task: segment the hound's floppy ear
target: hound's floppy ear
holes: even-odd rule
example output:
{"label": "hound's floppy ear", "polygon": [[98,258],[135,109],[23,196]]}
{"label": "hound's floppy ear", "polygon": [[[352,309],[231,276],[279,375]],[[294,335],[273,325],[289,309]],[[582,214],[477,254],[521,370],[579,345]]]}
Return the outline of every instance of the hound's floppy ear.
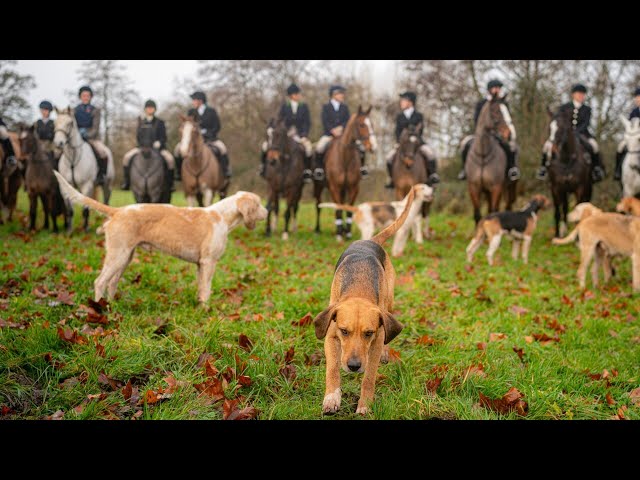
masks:
{"label": "hound's floppy ear", "polygon": [[404,327],[404,325],[398,321],[388,312],[380,312],[380,325],[384,327],[385,335],[384,344],[388,344],[392,340],[401,332]]}
{"label": "hound's floppy ear", "polygon": [[246,227],[250,230],[253,230],[256,226],[257,218],[257,213],[259,206],[258,202],[253,199],[242,196],[237,202],[238,209],[242,216]]}
{"label": "hound's floppy ear", "polygon": [[336,305],[331,305],[316,316],[313,322],[314,323],[316,338],[321,339],[325,337],[329,327],[331,321],[335,321],[337,314],[337,310]]}

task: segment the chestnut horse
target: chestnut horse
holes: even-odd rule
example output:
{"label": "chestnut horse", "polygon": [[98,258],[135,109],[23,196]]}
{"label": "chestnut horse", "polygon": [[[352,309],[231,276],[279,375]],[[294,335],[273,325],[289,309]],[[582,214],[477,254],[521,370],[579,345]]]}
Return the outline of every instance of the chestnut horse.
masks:
{"label": "chestnut horse", "polygon": [[[372,107],[365,111],[359,105],[357,114],[352,114],[341,136],[332,140],[326,151],[324,160],[326,180],[314,181],[314,194],[316,201],[317,220],[315,229],[316,233],[320,233],[320,207],[322,191],[327,185],[333,203],[353,205],[359,192],[359,184],[361,177],[360,169],[361,165],[359,146],[363,145],[366,151],[373,153],[376,147],[373,129],[369,116]],[[351,238],[352,212],[347,212],[346,227],[343,227],[343,221],[342,210],[335,210],[336,237],[338,241],[342,241],[344,232],[347,238]]]}
{"label": "chestnut horse", "polygon": [[265,178],[269,186],[269,190],[267,207],[268,213],[266,229],[266,235],[270,236],[277,228],[280,194],[286,199],[287,205],[285,213],[285,224],[282,239],[286,241],[289,237],[289,223],[293,216],[293,224],[291,229],[294,233],[297,229],[297,212],[303,188],[304,151],[298,143],[291,138],[283,120],[274,125],[273,119],[267,129],[267,141],[268,149],[266,153]]}
{"label": "chestnut horse", "polygon": [[[480,112],[477,123],[472,146],[469,152],[465,166],[468,182],[468,189],[474,209],[474,219],[477,224],[481,217],[480,209],[482,195],[485,194],[488,201],[488,213],[498,212],[502,195],[506,185],[506,167],[507,157],[496,136],[500,136],[504,142],[509,138],[510,131],[501,111],[502,99],[494,95],[491,100],[487,101]],[[509,186],[506,209],[510,210],[515,197],[515,186]]]}

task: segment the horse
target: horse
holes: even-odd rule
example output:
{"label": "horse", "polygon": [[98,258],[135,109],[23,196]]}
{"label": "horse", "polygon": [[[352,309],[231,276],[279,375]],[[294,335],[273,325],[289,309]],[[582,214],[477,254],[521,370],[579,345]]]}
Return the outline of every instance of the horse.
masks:
{"label": "horse", "polygon": [[[424,158],[420,151],[419,133],[423,125],[419,124],[417,125],[411,125],[402,131],[398,143],[399,145],[393,160],[392,179],[395,186],[395,196],[396,202],[404,199],[414,185],[427,183],[428,173]],[[423,202],[421,209],[421,216],[417,216],[413,229],[414,237],[417,244],[423,244],[423,236],[429,238],[429,227],[428,218],[431,202]],[[423,217],[425,222],[423,231],[421,225]]]}
{"label": "horse", "polygon": [[26,162],[25,185],[30,201],[30,230],[36,230],[36,222],[38,198],[41,200],[44,213],[44,229],[49,229],[49,217],[51,217],[54,234],[58,232],[57,215],[63,214],[65,219],[65,227],[67,227],[67,219],[64,208],[60,209],[57,201],[60,194],[58,184],[53,172],[54,165],[52,155],[48,155],[45,143],[36,136],[34,126],[21,125],[19,134],[22,159]]}
{"label": "horse", "polygon": [[206,145],[201,133],[198,121],[191,116],[187,117],[181,114],[180,118],[182,122],[179,128],[181,139],[179,145],[179,151],[183,159],[181,168],[182,182],[186,198],[189,206],[194,207],[196,199],[200,207],[212,205],[214,195],[217,191],[221,199],[226,198],[229,181],[224,176],[220,162],[212,150]]}
{"label": "horse", "polygon": [[152,147],[154,140],[152,132],[148,129],[143,130],[145,135],[140,139],[141,143],[139,151],[131,160],[130,167],[131,190],[137,203],[170,203],[171,197],[171,192],[170,187],[167,183],[168,173],[163,159],[158,150]]}
{"label": "horse", "polygon": [[578,134],[573,127],[571,110],[567,110],[556,117],[556,124],[557,128],[553,137],[551,152],[551,158],[549,166],[549,177],[555,212],[555,237],[564,237],[567,233],[567,215],[569,211],[569,195],[574,192],[577,203],[587,202],[591,201],[592,191],[591,164],[585,157],[585,150],[578,138]]}
{"label": "horse", "polygon": [[282,239],[286,241],[289,237],[289,222],[293,216],[292,232],[297,231],[297,218],[298,205],[302,194],[303,186],[304,151],[298,143],[292,139],[282,119],[276,124],[271,120],[267,129],[267,141],[268,149],[266,154],[265,177],[269,187],[267,207],[268,213],[265,235],[270,236],[277,228],[280,194],[286,199],[287,206],[285,213],[285,224]]}
{"label": "horse", "polygon": [[629,121],[625,116],[620,116],[621,120],[625,127],[625,142],[628,150],[623,160],[622,167],[622,175],[623,197],[634,196],[640,199],[640,119],[636,117]]}
{"label": "horse", "polygon": [[[98,164],[92,149],[88,142],[83,140],[78,129],[73,111],[70,106],[61,110],[56,107],[57,117],[54,122],[55,131],[54,136],[54,145],[63,150],[58,165],[58,171],[66,180],[86,196],[95,198],[96,179],[98,172]],[[111,183],[116,175],[111,151],[106,147],[108,160],[106,176],[102,186],[103,202],[108,205],[111,194]],[[73,208],[70,202],[66,200],[67,210],[66,218],[67,232],[71,234],[73,223]],[[84,227],[86,233],[89,229],[89,207],[83,207]]]}
{"label": "horse", "polygon": [[22,157],[18,135],[14,132],[9,132],[9,137],[12,144],[16,159],[16,161],[10,161],[6,155],[3,148],[0,146],[0,224],[4,223],[3,218],[6,214],[8,222],[12,221],[13,213],[16,207],[18,192],[22,182],[22,175],[21,171],[24,167],[21,159]]}
{"label": "horse", "polygon": [[[476,225],[480,219],[481,198],[482,194],[486,195],[489,213],[498,212],[502,195],[506,185],[506,154],[501,146],[497,134],[505,142],[509,137],[510,131],[501,111],[501,106],[504,99],[494,95],[482,108],[478,117],[473,143],[464,166],[468,181],[468,189],[474,209],[474,218]],[[515,185],[506,190],[513,189],[513,195],[507,195],[506,209],[510,210],[515,197]]]}
{"label": "horse", "polygon": [[[365,111],[359,105],[357,113],[351,115],[341,136],[331,141],[325,153],[325,167],[326,177],[323,181],[314,180],[314,194],[316,201],[316,208],[317,218],[315,232],[320,233],[321,196],[325,186],[328,187],[333,203],[353,205],[359,192],[359,184],[361,177],[360,168],[361,164],[359,148],[362,144],[366,151],[373,153],[376,148],[376,143],[372,125],[369,117],[372,107]],[[346,228],[343,228],[342,210],[335,210],[336,238],[339,242],[343,240],[343,231],[347,238],[351,238],[352,212],[347,212]]]}

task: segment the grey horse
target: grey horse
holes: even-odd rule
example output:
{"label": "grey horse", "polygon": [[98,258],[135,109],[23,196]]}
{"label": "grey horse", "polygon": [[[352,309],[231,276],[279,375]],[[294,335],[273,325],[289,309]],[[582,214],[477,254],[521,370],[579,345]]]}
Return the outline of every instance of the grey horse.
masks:
{"label": "grey horse", "polygon": [[137,203],[170,203],[171,197],[170,187],[167,183],[168,176],[164,160],[157,149],[152,148],[153,139],[149,133],[148,138],[141,138],[140,152],[135,155],[131,160],[131,170],[130,174],[131,184],[131,189]]}

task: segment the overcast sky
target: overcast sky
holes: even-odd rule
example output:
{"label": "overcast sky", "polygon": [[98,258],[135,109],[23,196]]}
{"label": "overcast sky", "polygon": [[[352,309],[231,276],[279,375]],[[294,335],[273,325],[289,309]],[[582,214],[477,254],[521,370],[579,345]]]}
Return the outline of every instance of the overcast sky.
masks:
{"label": "overcast sky", "polygon": [[[162,109],[162,102],[171,98],[176,79],[195,77],[198,65],[197,60],[121,60],[126,65],[129,76],[134,82],[134,87],[141,95],[143,99],[152,98],[161,104],[158,106]],[[33,106],[33,114],[36,115],[38,103],[44,98],[61,107],[69,101],[65,90],[76,90],[79,86],[76,71],[84,60],[19,60],[15,68],[22,73],[27,73],[33,75],[37,85],[30,93],[29,98]],[[375,93],[392,93],[396,71],[396,60],[358,60],[356,68],[361,68],[370,72]],[[343,61],[346,67],[352,62]]]}

